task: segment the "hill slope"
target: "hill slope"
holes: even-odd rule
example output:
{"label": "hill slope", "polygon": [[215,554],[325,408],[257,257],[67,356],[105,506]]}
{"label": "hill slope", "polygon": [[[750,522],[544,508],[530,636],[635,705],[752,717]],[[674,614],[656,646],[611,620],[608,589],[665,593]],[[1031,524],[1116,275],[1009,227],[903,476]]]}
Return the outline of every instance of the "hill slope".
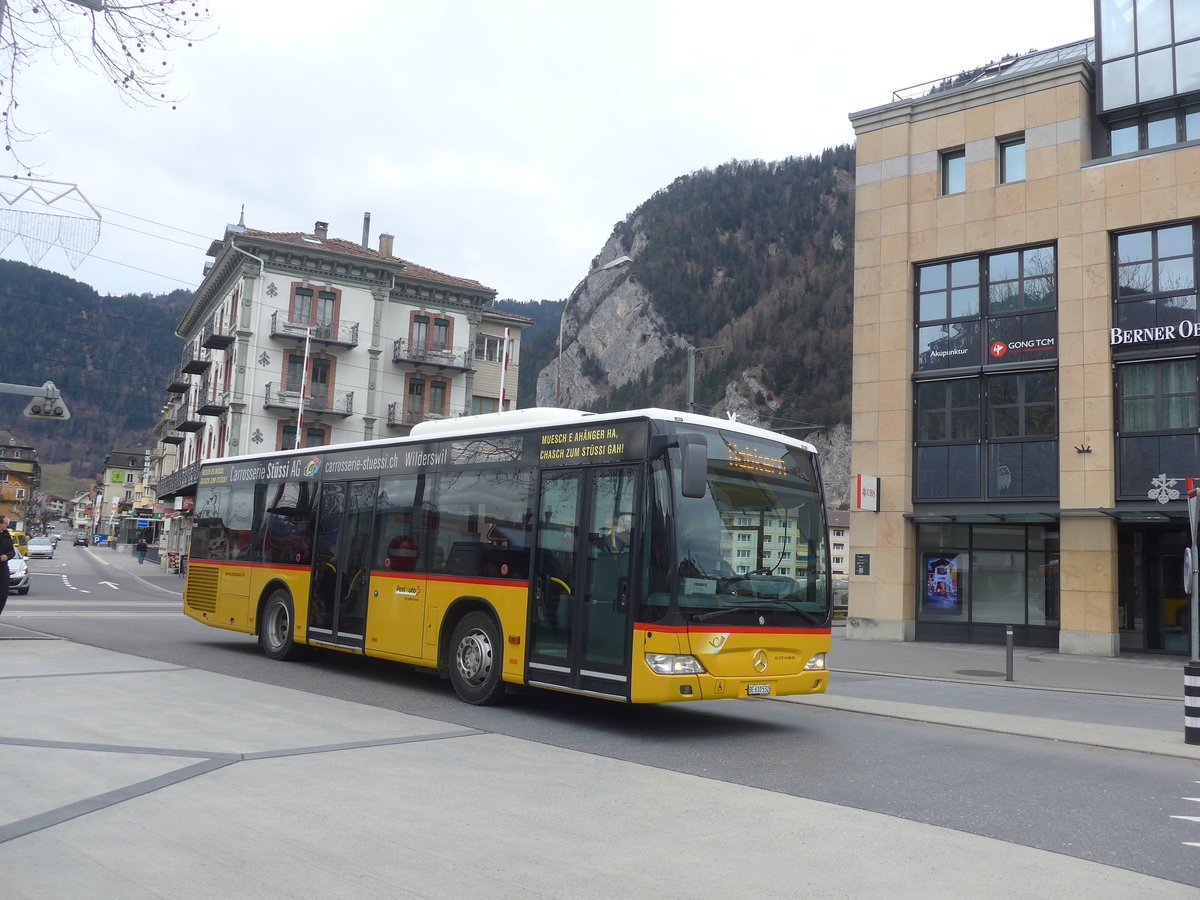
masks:
{"label": "hill slope", "polygon": [[148,442],[165,400],[166,378],[181,357],[182,343],[174,334],[174,327],[190,299],[190,291],[177,291],[167,295],[101,296],[82,282],[19,262],[0,260],[0,382],[37,387],[50,380],[61,392],[72,417],[69,421],[43,422],[21,416],[30,398],[0,393],[0,414],[17,441],[37,447],[42,464],[70,462],[72,477],[91,478],[98,472],[104,456],[115,447],[136,446]]}

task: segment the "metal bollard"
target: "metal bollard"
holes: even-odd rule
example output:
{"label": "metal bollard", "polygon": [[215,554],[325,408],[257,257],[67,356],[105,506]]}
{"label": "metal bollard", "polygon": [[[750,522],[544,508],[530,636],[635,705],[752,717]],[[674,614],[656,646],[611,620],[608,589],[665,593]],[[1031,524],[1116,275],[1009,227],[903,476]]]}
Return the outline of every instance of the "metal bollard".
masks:
{"label": "metal bollard", "polygon": [[1200,662],[1193,660],[1185,664],[1184,670],[1185,676],[1185,744],[1200,744]]}
{"label": "metal bollard", "polygon": [[1006,627],[1006,681],[1011,682],[1014,680],[1013,675],[1013,648],[1014,641],[1012,625]]}

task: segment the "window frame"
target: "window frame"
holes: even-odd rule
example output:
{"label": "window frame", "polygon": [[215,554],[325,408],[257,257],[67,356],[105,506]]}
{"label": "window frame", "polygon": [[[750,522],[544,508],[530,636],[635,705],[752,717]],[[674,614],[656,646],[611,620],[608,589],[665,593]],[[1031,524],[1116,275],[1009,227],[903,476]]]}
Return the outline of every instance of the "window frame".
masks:
{"label": "window frame", "polygon": [[954,196],[966,192],[967,180],[967,171],[966,150],[964,146],[941,151],[939,155],[939,175],[941,196]]}
{"label": "window frame", "polygon": [[[1027,159],[1025,134],[998,140],[999,167],[998,180],[1000,184],[1009,184],[1023,182],[1027,179]],[[1010,164],[1010,151],[1020,147],[1020,171],[1018,176],[1008,171]]]}

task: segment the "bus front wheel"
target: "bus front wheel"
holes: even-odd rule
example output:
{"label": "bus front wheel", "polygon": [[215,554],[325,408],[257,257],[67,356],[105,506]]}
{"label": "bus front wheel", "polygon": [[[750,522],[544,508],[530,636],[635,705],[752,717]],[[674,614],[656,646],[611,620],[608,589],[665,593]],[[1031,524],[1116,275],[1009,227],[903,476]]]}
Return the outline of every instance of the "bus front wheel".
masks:
{"label": "bus front wheel", "polygon": [[501,679],[501,647],[497,625],[493,618],[484,612],[474,611],[464,616],[454,629],[451,641],[452,657],[449,668],[450,679],[456,692],[462,700],[475,705],[486,705],[500,703],[504,696],[504,684]]}
{"label": "bus front wheel", "polygon": [[294,623],[293,605],[290,597],[286,591],[276,590],[269,597],[264,606],[259,625],[259,644],[265,655],[274,660],[287,660],[297,658],[300,649],[293,639]]}

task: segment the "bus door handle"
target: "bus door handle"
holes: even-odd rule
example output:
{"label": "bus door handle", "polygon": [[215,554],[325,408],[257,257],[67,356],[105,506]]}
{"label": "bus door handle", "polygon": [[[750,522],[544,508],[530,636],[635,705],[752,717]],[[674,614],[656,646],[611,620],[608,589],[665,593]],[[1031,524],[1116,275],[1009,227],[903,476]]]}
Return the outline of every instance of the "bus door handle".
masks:
{"label": "bus door handle", "polygon": [[629,594],[629,581],[628,577],[623,577],[618,580],[618,585],[616,599],[616,611],[623,612],[627,609]]}

